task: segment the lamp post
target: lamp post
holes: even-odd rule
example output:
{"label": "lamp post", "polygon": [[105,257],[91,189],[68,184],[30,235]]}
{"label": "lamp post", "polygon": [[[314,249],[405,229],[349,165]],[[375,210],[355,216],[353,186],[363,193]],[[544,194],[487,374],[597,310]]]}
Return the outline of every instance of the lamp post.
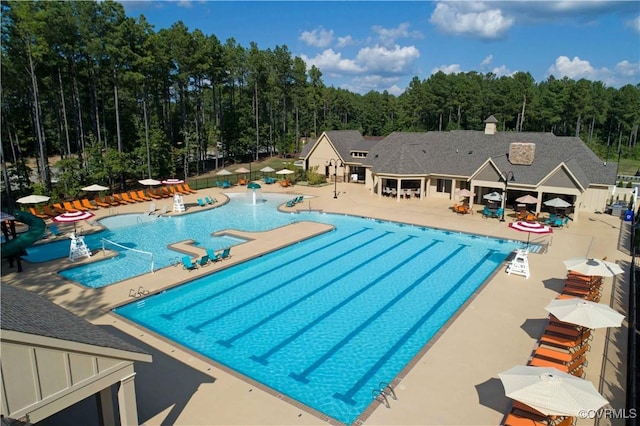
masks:
{"label": "lamp post", "polygon": [[333,166],[334,168],[334,199],[337,199],[337,168],[340,167],[344,167],[344,163],[340,160],[334,159],[330,159],[328,163],[328,166]]}
{"label": "lamp post", "polygon": [[500,222],[505,222],[505,212],[507,193],[508,185],[509,181],[515,181],[514,175],[513,171],[508,171],[506,174],[502,172],[500,173],[501,175],[501,180],[504,180],[505,186],[503,197],[502,208],[502,213],[501,217]]}

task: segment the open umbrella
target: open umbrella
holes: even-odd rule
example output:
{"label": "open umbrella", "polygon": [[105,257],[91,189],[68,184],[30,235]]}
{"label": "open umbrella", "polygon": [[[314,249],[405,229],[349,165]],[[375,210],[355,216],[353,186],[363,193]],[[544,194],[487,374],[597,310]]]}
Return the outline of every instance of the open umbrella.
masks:
{"label": "open umbrella", "polygon": [[538,199],[528,194],[527,195],[520,197],[516,199],[516,202],[524,204],[536,204],[538,201]]}
{"label": "open umbrella", "polygon": [[110,188],[101,185],[95,184],[81,188],[84,191],[97,192],[101,191],[105,191],[109,189]]}
{"label": "open umbrella", "polygon": [[610,327],[620,327],[624,318],[624,316],[605,304],[588,301],[580,298],[570,298],[566,299],[553,299],[544,309],[555,316],[558,320],[569,323],[592,329]]}
{"label": "open umbrella", "polygon": [[259,170],[262,171],[260,172],[267,173],[274,172],[276,170],[271,167],[267,166]]}
{"label": "open umbrella", "polygon": [[572,258],[563,262],[568,270],[576,272],[584,275],[591,276],[613,277],[624,272],[620,266],[615,263],[593,258]]}
{"label": "open umbrella", "polygon": [[469,190],[465,188],[457,191],[456,190],[456,195],[460,197],[471,197],[475,194]]}
{"label": "open umbrella", "polygon": [[166,179],[160,182],[163,184],[168,185],[172,185],[183,184],[184,182],[184,180],[172,178],[168,179]]}
{"label": "open umbrella", "polygon": [[35,204],[48,201],[51,197],[40,195],[33,194],[28,196],[22,197],[16,200],[16,202],[23,204]]}
{"label": "open umbrella", "polygon": [[94,217],[94,214],[89,211],[76,211],[74,212],[66,212],[55,217],[52,219],[56,222],[65,223],[74,223],[74,234],[76,227],[76,222]]}
{"label": "open umbrella", "polygon": [[528,235],[527,240],[527,248],[528,246],[531,233],[538,234],[549,234],[553,232],[552,227],[536,222],[516,221],[508,224],[509,227],[515,230],[522,232],[527,232]]}
{"label": "open umbrella", "polygon": [[504,387],[506,396],[523,403],[546,415],[573,416],[579,416],[587,412],[597,410],[609,403],[597,391],[591,382],[551,367],[516,366],[498,375]]}
{"label": "open umbrella", "polygon": [[572,205],[568,202],[560,198],[557,197],[543,202],[543,203],[546,206],[558,208],[566,208],[571,206]]}
{"label": "open umbrella", "polygon": [[287,169],[284,169],[277,171],[276,174],[281,175],[285,175],[294,173],[294,171]]}
{"label": "open umbrella", "polygon": [[223,169],[216,173],[216,175],[223,176],[230,175],[233,173],[225,169]]}
{"label": "open umbrella", "polygon": [[8,213],[4,212],[0,212],[0,222],[3,222],[7,220],[16,220],[16,218]]}
{"label": "open umbrella", "polygon": [[[152,186],[161,184],[163,182],[153,179],[144,179],[137,181],[141,184],[147,186]],[[182,181],[181,183],[183,183]]]}
{"label": "open umbrella", "polygon": [[250,170],[244,167],[242,167],[240,168],[235,170],[236,173],[249,173],[250,171]]}
{"label": "open umbrella", "polygon": [[498,202],[502,200],[502,194],[499,193],[495,191],[484,195],[483,198],[489,201],[493,201]]}

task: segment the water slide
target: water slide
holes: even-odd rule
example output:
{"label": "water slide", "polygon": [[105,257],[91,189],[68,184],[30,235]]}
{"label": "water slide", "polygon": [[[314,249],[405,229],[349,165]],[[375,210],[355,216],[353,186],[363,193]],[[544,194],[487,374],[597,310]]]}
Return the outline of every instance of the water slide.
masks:
{"label": "water slide", "polygon": [[31,246],[43,237],[46,231],[46,226],[45,221],[27,212],[17,211],[13,215],[16,219],[16,220],[25,224],[30,228],[27,231],[20,234],[15,238],[1,244],[1,254],[3,258],[23,254],[24,249]]}

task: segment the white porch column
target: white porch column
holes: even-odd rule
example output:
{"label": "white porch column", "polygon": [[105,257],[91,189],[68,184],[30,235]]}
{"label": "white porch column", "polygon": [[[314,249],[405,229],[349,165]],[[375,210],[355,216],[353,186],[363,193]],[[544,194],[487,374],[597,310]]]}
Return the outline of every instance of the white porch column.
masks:
{"label": "white porch column", "polygon": [[121,380],[118,392],[118,400],[120,415],[120,421],[122,426],[139,426],[138,420],[136,399],[135,390],[135,372],[129,376]]}
{"label": "white porch column", "polygon": [[99,408],[99,414],[101,418],[101,424],[106,425],[111,425],[116,424],[115,419],[115,413],[113,405],[112,393],[111,386],[101,390],[97,395],[97,400]]}
{"label": "white porch column", "polygon": [[537,214],[541,213],[542,199],[542,192],[540,191],[538,191],[536,195],[537,200],[535,213]]}
{"label": "white porch column", "polygon": [[422,200],[426,198],[425,196],[426,186],[426,178],[421,178],[420,183],[420,199]]}

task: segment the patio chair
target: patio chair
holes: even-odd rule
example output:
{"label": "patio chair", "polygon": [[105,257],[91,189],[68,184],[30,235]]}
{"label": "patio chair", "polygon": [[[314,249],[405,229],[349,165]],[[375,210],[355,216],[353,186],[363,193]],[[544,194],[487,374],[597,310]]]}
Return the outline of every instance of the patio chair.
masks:
{"label": "patio chair", "polygon": [[159,217],[167,213],[168,207],[167,205],[164,205],[160,211],[161,212],[156,213],[155,215]]}
{"label": "patio chair", "polygon": [[226,248],[221,252],[220,257],[220,259],[223,260],[228,259],[230,256],[230,248]]}
{"label": "patio chair", "polygon": [[191,193],[183,188],[183,185],[176,185],[175,189],[176,191],[177,192],[183,195],[187,195],[191,194]]}
{"label": "patio chair", "polygon": [[197,191],[190,188],[189,184],[185,182],[183,186],[184,190],[190,193],[194,193],[193,194],[197,193]]}
{"label": "patio chair", "polygon": [[217,203],[217,199],[215,198],[212,199],[208,196],[205,197],[205,202],[208,204],[213,205],[211,204]]}
{"label": "patio chair", "polygon": [[89,200],[85,198],[84,200],[83,198],[80,202],[82,206],[91,210],[98,210],[98,206],[93,205]]}
{"label": "patio chair", "polygon": [[115,197],[107,195],[106,194],[103,198],[104,201],[112,206],[118,206],[124,204],[128,204],[125,202],[120,200],[115,198]]}
{"label": "patio chair", "polygon": [[132,191],[128,193],[125,193],[133,200],[137,202],[144,202],[145,200],[139,197],[135,191]]}
{"label": "patio chair", "polygon": [[208,255],[206,254],[196,261],[196,264],[201,267],[206,266],[210,261],[210,259]]}
{"label": "patio chair", "polygon": [[75,212],[79,210],[85,210],[84,208],[80,209],[75,208],[71,203],[71,202],[66,201],[62,203],[63,207],[64,210],[68,212]]}
{"label": "patio chair", "polygon": [[152,202],[149,207],[148,212],[147,210],[147,215],[150,215],[154,213],[156,209],[156,203],[154,203]]}
{"label": "patio chair", "polygon": [[55,211],[48,205],[44,205],[42,208],[44,212],[44,213],[53,218],[59,214],[64,213],[64,211]]}
{"label": "patio chair", "polygon": [[212,263],[221,260],[221,253],[215,253],[214,250],[209,248],[208,250],[207,248],[207,254],[209,258],[209,262]]}
{"label": "patio chair", "polygon": [[183,256],[182,259],[183,269],[189,270],[189,271],[197,269],[197,264],[193,262],[190,256]]}
{"label": "patio chair", "polygon": [[206,207],[207,204],[205,202],[202,198],[198,198],[197,201],[198,205],[202,207]]}
{"label": "patio chair", "polygon": [[72,204],[73,206],[76,210],[85,211],[89,210],[89,209],[83,206],[80,201],[80,200],[75,199],[77,200],[73,200]]}
{"label": "patio chair", "polygon": [[96,197],[94,200],[97,206],[104,208],[108,208],[112,206],[103,201],[100,197]]}
{"label": "patio chair", "polygon": [[138,197],[139,198],[145,201],[151,201],[152,199],[152,198],[147,196],[144,192],[143,190],[137,190],[136,193]]}
{"label": "patio chair", "polygon": [[489,207],[485,205],[482,213],[484,218],[492,217],[493,213],[489,208]]}
{"label": "patio chair", "polygon": [[500,218],[501,218],[504,211],[504,208],[500,207],[501,208],[498,208],[493,216],[493,217]]}
{"label": "patio chair", "polygon": [[51,218],[49,216],[38,211],[33,207],[29,207],[30,213],[35,216],[42,219],[47,219]]}

